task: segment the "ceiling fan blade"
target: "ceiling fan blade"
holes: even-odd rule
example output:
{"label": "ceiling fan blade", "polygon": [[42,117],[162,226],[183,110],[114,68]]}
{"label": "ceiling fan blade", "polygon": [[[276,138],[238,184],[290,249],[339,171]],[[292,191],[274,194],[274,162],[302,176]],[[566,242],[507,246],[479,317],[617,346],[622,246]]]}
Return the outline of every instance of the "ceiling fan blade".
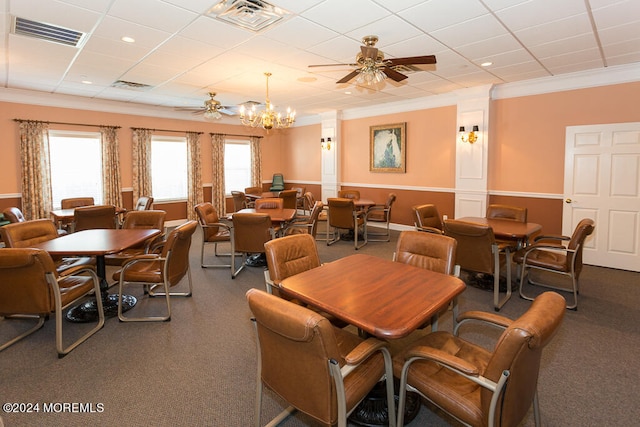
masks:
{"label": "ceiling fan blade", "polygon": [[358,75],[359,71],[360,70],[355,70],[336,82],[337,84],[346,83]]}
{"label": "ceiling fan blade", "polygon": [[361,46],[361,51],[364,58],[369,58],[375,60],[377,59],[378,51],[378,49],[374,47],[366,46]]}
{"label": "ceiling fan blade", "polygon": [[231,107],[226,106],[219,109],[218,110],[220,113],[231,116],[236,115],[236,112],[231,109],[233,107]]}
{"label": "ceiling fan blade", "polygon": [[436,59],[435,55],[427,55],[425,56],[408,57],[400,58],[394,58],[388,59],[384,62],[390,66],[401,65],[424,64],[436,64]]}
{"label": "ceiling fan blade", "polygon": [[397,82],[398,82],[408,78],[409,77],[387,66],[385,67],[382,70],[386,76]]}
{"label": "ceiling fan blade", "polygon": [[356,66],[359,64],[352,63],[346,64],[348,63],[337,63],[333,64],[322,64],[308,65],[309,68],[314,67],[321,67],[340,66]]}

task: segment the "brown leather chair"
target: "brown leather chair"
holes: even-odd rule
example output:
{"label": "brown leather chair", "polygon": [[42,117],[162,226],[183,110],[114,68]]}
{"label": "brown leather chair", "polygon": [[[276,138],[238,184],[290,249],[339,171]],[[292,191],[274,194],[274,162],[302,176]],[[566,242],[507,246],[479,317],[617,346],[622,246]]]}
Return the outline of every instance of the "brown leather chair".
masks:
{"label": "brown leather chair", "polygon": [[370,222],[385,223],[385,231],[381,233],[368,232],[368,240],[373,241],[390,242],[390,222],[392,206],[396,199],[396,193],[389,193],[388,197],[385,204],[377,204],[370,207],[366,212],[366,220],[368,225]]}
{"label": "brown leather chair", "polygon": [[19,208],[15,207],[9,207],[5,209],[4,208],[3,213],[4,217],[11,223],[25,222],[26,220],[22,212]]}
{"label": "brown leather chair", "polygon": [[93,269],[86,267],[78,267],[70,274],[62,277],[58,276],[54,262],[46,251],[32,248],[2,248],[0,252],[0,315],[7,319],[16,318],[34,318],[38,320],[35,326],[0,345],[1,351],[41,328],[52,313],[55,317],[56,327],[56,347],[59,357],[64,356],[102,328],[105,320],[101,298],[96,299],[98,318],[97,325],[70,344],[65,347],[63,336],[63,311],[73,303],[83,298],[91,291],[100,296],[100,281]]}
{"label": "brown leather chair", "polygon": [[248,254],[261,254],[265,253],[264,244],[276,236],[273,228],[270,216],[266,214],[250,213],[237,213],[232,215],[233,227],[234,251],[232,251],[232,268],[235,269],[235,253],[242,253],[242,261],[240,266],[231,274],[234,279],[245,266]]}
{"label": "brown leather chair", "polygon": [[[333,229],[334,236],[332,240],[327,239],[327,245],[330,245],[340,240],[341,236],[339,230],[353,230],[354,238],[354,247],[357,250],[367,244],[367,228],[366,215],[365,211],[356,211],[353,199],[343,198],[328,198],[328,223],[327,227]],[[362,244],[358,246],[359,231],[361,227],[363,231],[364,240]]]}
{"label": "brown leather chair", "polygon": [[232,199],[233,199],[234,211],[236,212],[242,209],[248,208],[247,203],[247,199],[244,192],[238,191],[231,191]]}
{"label": "brown leather chair", "polygon": [[95,203],[93,197],[78,197],[76,198],[67,198],[61,200],[61,209],[72,209],[77,207],[94,205]]}
{"label": "brown leather chair", "polygon": [[91,229],[115,229],[117,223],[115,206],[111,205],[95,205],[91,206],[76,207],[74,211],[74,231],[79,231]]}
{"label": "brown leather chair", "polygon": [[508,219],[524,223],[527,222],[527,208],[507,205],[499,204],[490,204],[487,209],[486,218],[503,219]]}
{"label": "brown leather chair", "polygon": [[443,235],[444,229],[442,218],[439,214],[435,204],[424,204],[422,205],[417,205],[412,207],[414,214],[414,221],[416,230],[421,231],[430,232]]}
{"label": "brown leather chair", "polygon": [[260,186],[254,186],[250,187],[246,187],[244,190],[245,196],[246,194],[259,195],[263,193],[263,188]]}
{"label": "brown leather chair", "polygon": [[140,196],[138,199],[134,208],[134,210],[151,210],[154,200],[154,198],[149,196]]}
{"label": "brown leather chair", "polygon": [[[527,311],[515,321],[496,314],[475,311],[462,314],[453,335],[443,331],[433,332],[417,340],[394,358],[394,373],[400,380],[398,415],[398,425],[403,425],[406,390],[414,391],[465,425],[481,427],[490,426],[518,426],[533,403],[536,425],[541,425],[537,393],[537,384],[541,361],[542,351],[558,330],[563,320],[565,299],[555,292],[546,292],[538,297]],[[505,329],[492,352],[458,336],[460,326],[473,322]]]}
{"label": "brown leather chair", "polygon": [[289,223],[284,230],[284,234],[288,235],[304,233],[309,234],[315,239],[317,233],[319,215],[324,211],[324,204],[320,201],[316,201],[308,217],[300,217]]}
{"label": "brown leather chair", "polygon": [[[449,219],[444,221],[444,234],[457,239],[456,262],[463,270],[492,275],[494,280],[494,308],[497,312],[511,298],[511,257],[513,249],[509,244],[497,242],[490,226]],[[506,296],[500,301],[500,254],[505,254],[506,276]]]}
{"label": "brown leather chair", "polygon": [[255,209],[284,209],[284,200],[280,198],[274,198],[260,198],[255,201]]}
{"label": "brown leather chair", "polygon": [[345,198],[357,200],[360,199],[360,194],[359,190],[339,190],[338,193],[338,198]]}
{"label": "brown leather chair", "polygon": [[279,193],[278,197],[283,200],[283,208],[290,209],[297,209],[297,190],[284,190]]}
{"label": "brown leather chair", "polygon": [[[318,225],[317,229],[321,229],[320,234],[324,237],[320,238],[318,236],[318,230],[316,232],[316,239],[318,240],[325,241],[329,239],[330,234],[328,224],[328,205],[324,204],[323,206],[323,210],[319,213],[317,221]],[[316,202],[314,195],[310,192],[306,192],[304,196],[305,198],[305,202],[309,208],[315,206]],[[323,225],[323,227],[319,226]]]}
{"label": "brown leather chair", "polygon": [[294,275],[320,266],[321,264],[315,240],[311,235],[305,234],[298,234],[271,240],[264,243],[266,260],[268,268],[265,271],[265,280],[267,292],[291,300],[287,295],[283,295],[279,290],[279,283],[283,280]]}
{"label": "brown leather chair", "polygon": [[[134,210],[126,213],[121,229],[157,229],[163,231],[166,212],[161,210]],[[114,265],[121,266],[128,260],[135,256],[149,252],[154,244],[163,240],[163,235],[159,235],[148,240],[139,245],[128,248],[115,254],[110,254],[105,256],[105,263],[108,265]]]}
{"label": "brown leather chair", "polygon": [[[28,248],[35,244],[51,240],[59,237],[59,232],[53,222],[47,219],[39,219],[29,221],[14,223],[0,227],[0,235],[7,248]],[[69,273],[70,269],[81,266],[91,266],[95,261],[90,257],[65,257],[53,256],[58,274],[65,275]]]}
{"label": "brown leather chair", "polygon": [[[455,262],[456,256],[457,241],[450,237],[433,233],[427,233],[412,230],[401,232],[398,238],[396,249],[393,255],[393,260],[402,263],[448,275],[457,275]],[[433,331],[437,330],[439,314],[436,314],[431,320],[431,326]],[[455,297],[452,306],[455,326],[455,319],[458,313],[458,301]]]}
{"label": "brown leather chair", "polygon": [[[203,235],[201,249],[201,255],[200,259],[202,268],[230,268],[233,274],[234,266],[232,263],[228,264],[205,264],[204,259],[205,245],[214,245],[214,256],[231,256],[231,253],[235,251],[232,238],[231,228],[228,224],[221,223],[217,212],[211,203],[205,202],[194,206]],[[218,243],[229,243],[229,253],[218,254]]]}
{"label": "brown leather chair", "polygon": [[[146,254],[136,256],[127,261],[121,268],[113,274],[113,279],[118,282],[118,317],[121,322],[142,321],[169,321],[171,317],[171,305],[170,296],[179,296],[192,297],[192,283],[189,259],[189,252],[193,234],[197,226],[197,221],[188,221],[170,232],[166,240],[159,248],[162,253]],[[166,301],[166,316],[155,316],[151,315],[136,317],[124,316],[122,309],[122,297],[125,285],[136,284],[143,285],[148,291],[149,296],[164,296]],[[188,280],[188,290],[184,292],[170,292],[170,288],[179,284],[186,275]],[[155,288],[162,288],[164,292],[156,292]]]}
{"label": "brown leather chair", "polygon": [[391,360],[387,344],[375,338],[363,339],[356,335],[334,326],[324,317],[313,311],[257,289],[250,289],[246,295],[256,326],[258,350],[255,426],[261,426],[262,389],[266,386],[291,405],[277,419],[282,420],[293,411],[299,410],[323,425],[347,426],[347,417],[383,376],[387,378],[386,393],[390,421],[395,417]]}
{"label": "brown leather chair", "polygon": [[296,192],[296,208],[299,209],[303,210],[303,212],[310,212],[311,209],[313,205],[307,205],[305,195],[306,191],[306,187],[292,187],[289,189],[297,191]]}
{"label": "brown leather chair", "polygon": [[[582,255],[586,238],[594,232],[595,224],[593,220],[588,218],[580,220],[571,237],[565,236],[542,235],[537,237],[532,245],[519,250],[514,256],[514,262],[521,265],[521,272],[519,290],[520,296],[531,301],[532,297],[523,294],[523,286],[526,275],[528,279],[528,283],[559,290],[573,292],[573,303],[566,308],[577,310],[579,287],[579,277],[582,270]],[[547,272],[559,274],[571,278],[571,288],[564,288],[545,284],[532,278],[530,269],[535,269]],[[565,247],[564,242],[568,242]]]}

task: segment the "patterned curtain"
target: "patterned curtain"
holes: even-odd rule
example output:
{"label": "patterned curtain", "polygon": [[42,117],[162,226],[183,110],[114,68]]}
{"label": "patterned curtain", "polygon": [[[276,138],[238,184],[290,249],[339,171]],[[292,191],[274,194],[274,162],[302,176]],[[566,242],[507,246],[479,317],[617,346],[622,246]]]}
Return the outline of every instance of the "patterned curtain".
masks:
{"label": "patterned curtain", "polygon": [[251,154],[251,174],[252,186],[262,187],[262,165],[261,156],[260,141],[260,137],[253,136],[250,138]]}
{"label": "patterned curtain", "polygon": [[36,121],[20,122],[19,128],[20,136],[22,185],[22,210],[27,220],[48,218],[52,209],[52,195],[49,150],[48,124]]}
{"label": "patterned curtain", "polygon": [[204,202],[202,187],[202,173],[200,151],[200,142],[199,144],[200,133],[194,132],[187,132],[186,137],[188,154],[187,163],[188,184],[187,205],[187,218],[195,221],[196,217],[194,207],[198,204]]}
{"label": "patterned curtain", "polygon": [[151,145],[152,131],[148,129],[133,128],[132,145],[133,151],[132,155],[133,165],[133,199],[134,205],[140,196],[152,196],[151,161]]}
{"label": "patterned curtain", "polygon": [[224,164],[225,136],[222,134],[211,134],[212,152],[212,180],[213,184],[212,195],[212,204],[218,213],[219,216],[226,215],[225,181],[224,178]]}
{"label": "patterned curtain", "polygon": [[104,203],[114,205],[117,207],[122,207],[121,175],[120,168],[118,144],[118,127],[101,126],[100,129],[101,136],[102,158],[103,192]]}

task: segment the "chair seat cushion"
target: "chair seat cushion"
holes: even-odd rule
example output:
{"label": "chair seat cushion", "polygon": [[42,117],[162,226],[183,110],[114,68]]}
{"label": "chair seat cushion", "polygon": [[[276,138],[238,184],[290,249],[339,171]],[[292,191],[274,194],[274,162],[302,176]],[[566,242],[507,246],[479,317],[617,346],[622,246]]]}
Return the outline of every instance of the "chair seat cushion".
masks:
{"label": "chair seat cushion", "polygon": [[95,258],[91,257],[64,257],[55,261],[56,269],[59,275],[64,276],[66,271],[72,268],[80,266],[93,266],[96,262]]}
{"label": "chair seat cushion", "polygon": [[[527,265],[531,265],[562,272],[566,271],[567,259],[565,254],[563,253],[546,250],[531,250],[527,256]],[[525,251],[529,250],[532,247],[528,247],[515,253],[513,258],[516,263],[522,263],[524,258]]]}
{"label": "chair seat cushion", "polygon": [[230,241],[230,234],[228,230],[224,229],[224,230],[220,229],[216,234],[208,234],[206,237],[206,242],[219,242]]}
{"label": "chair seat cushion", "polygon": [[[73,301],[79,298],[93,288],[93,281],[91,276],[66,276],[61,278],[58,283],[60,288],[62,304],[63,307]],[[52,301],[52,308],[54,305]]]}
{"label": "chair seat cushion", "polygon": [[[124,281],[151,283],[162,283],[163,281],[162,273],[163,265],[161,261],[141,261],[143,262],[138,262],[126,268],[124,276]],[[113,273],[113,279],[119,281],[121,272],[123,270],[119,270]]]}
{"label": "chair seat cushion", "polygon": [[[481,387],[475,383],[433,362],[427,361],[417,361],[412,364],[408,374],[408,383],[432,399],[435,404],[470,425],[483,425],[481,406]],[[481,347],[460,339],[444,331],[438,331],[427,335],[412,344],[411,347],[424,346],[435,348],[465,360],[478,367],[479,372],[483,373],[490,360],[491,354],[485,349]],[[405,359],[405,351],[401,351],[393,360],[394,370],[394,375],[400,378]]]}

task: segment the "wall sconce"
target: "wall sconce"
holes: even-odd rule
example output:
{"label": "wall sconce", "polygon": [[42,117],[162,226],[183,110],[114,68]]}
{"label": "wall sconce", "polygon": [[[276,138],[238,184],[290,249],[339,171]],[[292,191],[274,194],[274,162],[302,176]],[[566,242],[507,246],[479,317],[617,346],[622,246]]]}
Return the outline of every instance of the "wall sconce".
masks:
{"label": "wall sconce", "polygon": [[477,141],[478,135],[477,137],[477,132],[479,132],[479,126],[475,124],[472,128],[472,131],[467,134],[465,134],[465,127],[460,125],[459,130],[460,138],[462,142],[468,142],[472,144]]}
{"label": "wall sconce", "polygon": [[321,138],[321,145],[322,149],[327,150],[327,151],[331,149],[331,139],[332,138],[328,137],[325,142],[325,138]]}

